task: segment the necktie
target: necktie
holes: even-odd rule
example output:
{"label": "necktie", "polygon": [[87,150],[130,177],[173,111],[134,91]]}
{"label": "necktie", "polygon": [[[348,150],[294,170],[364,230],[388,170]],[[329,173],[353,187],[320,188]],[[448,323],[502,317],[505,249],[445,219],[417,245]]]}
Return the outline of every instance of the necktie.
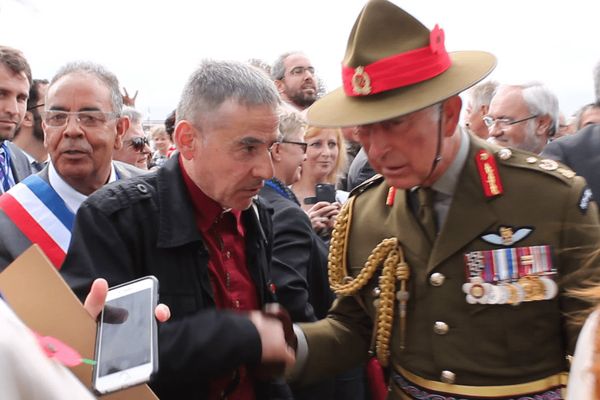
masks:
{"label": "necktie", "polygon": [[44,167],[45,165],[46,164],[42,162],[32,161],[31,164],[32,169],[32,173],[36,173],[41,171]]}
{"label": "necktie", "polygon": [[3,193],[9,190],[11,186],[10,185],[8,173],[8,165],[4,147],[2,146],[0,149],[0,184]]}
{"label": "necktie", "polygon": [[417,215],[420,223],[422,226],[431,243],[435,241],[437,231],[436,226],[433,205],[434,190],[428,187],[420,187],[417,192],[419,206]]}

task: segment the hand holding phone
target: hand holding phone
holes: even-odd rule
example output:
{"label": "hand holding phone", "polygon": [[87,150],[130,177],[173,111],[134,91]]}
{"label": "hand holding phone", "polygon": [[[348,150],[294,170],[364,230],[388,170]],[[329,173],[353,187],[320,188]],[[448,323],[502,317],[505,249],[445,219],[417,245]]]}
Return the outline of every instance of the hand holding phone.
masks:
{"label": "hand holding phone", "polygon": [[111,288],[108,292],[105,306],[101,314],[97,330],[96,345],[96,365],[93,372],[93,390],[100,395],[128,387],[147,382],[158,369],[157,334],[157,323],[154,316],[154,312],[158,298],[158,281],[154,276],[149,276]]}
{"label": "hand holding phone", "polygon": [[304,199],[304,204],[315,204],[319,202],[325,202],[332,203],[336,201],[336,192],[335,185],[326,183],[319,183],[315,185],[315,190],[316,196],[312,197],[308,197]]}

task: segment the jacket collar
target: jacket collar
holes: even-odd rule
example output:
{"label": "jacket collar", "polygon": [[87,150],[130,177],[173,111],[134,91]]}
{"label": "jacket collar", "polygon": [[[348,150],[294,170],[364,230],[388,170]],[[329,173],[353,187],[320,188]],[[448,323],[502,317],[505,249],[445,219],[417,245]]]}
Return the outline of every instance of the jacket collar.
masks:
{"label": "jacket collar", "polygon": [[193,205],[184,182],[178,160],[178,155],[169,159],[157,172],[157,189],[160,212],[159,217],[158,237],[157,246],[161,248],[177,247],[185,244],[202,240],[195,223]]}

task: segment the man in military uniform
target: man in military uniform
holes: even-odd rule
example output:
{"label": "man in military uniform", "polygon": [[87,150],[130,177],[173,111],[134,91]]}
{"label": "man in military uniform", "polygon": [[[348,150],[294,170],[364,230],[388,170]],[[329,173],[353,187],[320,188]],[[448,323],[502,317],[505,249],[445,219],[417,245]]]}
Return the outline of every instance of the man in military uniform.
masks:
{"label": "man in military uniform", "polygon": [[489,75],[496,62],[490,53],[475,51],[447,53],[444,47],[444,32],[437,26],[431,31],[401,9],[384,0],[372,0],[365,6],[352,29],[343,63],[343,87],[318,100],[307,112],[310,124],[322,126],[356,126],[371,165],[381,174],[355,190],[338,219],[330,250],[330,282],[339,297],[325,320],[300,326],[295,378],[304,383],[364,361],[371,349],[388,373],[389,399],[421,398],[518,399],[527,397],[560,398],[577,330],[568,324],[570,314],[584,307],[564,293],[600,275],[589,252],[598,246],[600,235],[596,204],[590,201],[584,180],[562,165],[526,152],[502,148],[467,135],[457,127],[462,103],[458,94]]}

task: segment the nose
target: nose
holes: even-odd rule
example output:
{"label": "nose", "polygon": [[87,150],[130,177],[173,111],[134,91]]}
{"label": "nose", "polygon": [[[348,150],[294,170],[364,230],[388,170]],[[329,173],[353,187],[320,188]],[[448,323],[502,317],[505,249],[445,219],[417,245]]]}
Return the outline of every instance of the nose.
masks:
{"label": "nose", "polygon": [[11,116],[11,117],[18,114],[19,112],[19,105],[17,99],[15,98],[8,97],[0,102],[0,110],[4,113],[5,113]]}
{"label": "nose", "polygon": [[83,135],[83,131],[78,121],[77,122],[77,117],[73,115],[68,115],[66,124],[63,129],[64,129],[63,134],[66,136],[71,136],[75,137]]}
{"label": "nose", "polygon": [[495,123],[490,126],[488,126],[488,131],[490,136],[497,137],[502,135],[503,134],[503,130],[499,127],[497,123]]}

